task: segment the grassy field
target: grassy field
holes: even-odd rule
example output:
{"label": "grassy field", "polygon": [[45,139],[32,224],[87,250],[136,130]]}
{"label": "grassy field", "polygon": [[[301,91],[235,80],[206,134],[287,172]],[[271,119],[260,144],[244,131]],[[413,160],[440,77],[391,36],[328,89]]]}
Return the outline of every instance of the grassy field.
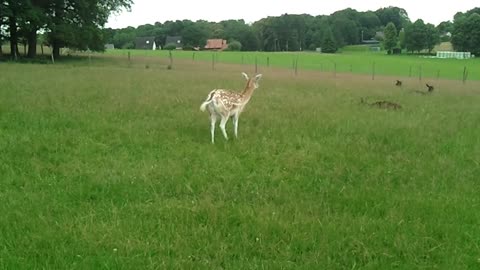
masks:
{"label": "grassy field", "polygon": [[[289,70],[262,68],[263,80],[240,119],[239,138],[225,141],[217,128],[216,145],[210,144],[208,115],[199,111],[199,106],[213,87],[242,89],[244,81],[240,73],[246,66],[218,64],[214,73],[208,64],[177,60],[173,70],[166,70],[167,62],[137,57],[129,68],[116,58],[51,65],[0,64],[0,253],[0,269],[401,269],[478,269],[480,265],[480,188],[478,181],[480,174],[480,95],[478,82],[435,81],[436,90],[430,95],[419,94],[425,82],[406,78],[402,89],[393,86],[393,77],[377,77],[374,81],[368,76],[301,71],[297,77]],[[369,101],[388,100],[403,105],[400,111],[381,110],[358,103],[362,96]],[[226,131],[233,137],[230,121]]]}
{"label": "grassy field", "polygon": [[[480,59],[476,58],[467,60],[427,58],[415,55],[386,55],[385,52],[370,52],[347,51],[337,54],[324,54],[309,52],[281,52],[277,53],[269,52],[218,52],[216,53],[204,51],[199,52],[183,51],[173,51],[173,58],[186,60],[212,62],[212,58],[221,63],[241,64],[255,66],[255,58],[259,66],[268,66],[293,69],[294,63],[298,57],[298,69],[303,70],[313,70],[327,72],[336,72],[371,75],[372,73],[379,75],[398,76],[416,78],[440,78],[458,80],[462,80],[465,66],[468,72],[468,79],[473,80],[480,80]],[[168,59],[168,51],[124,50],[109,50],[104,54],[119,56],[126,61],[129,51],[133,60],[134,57],[149,57],[156,56],[164,59]]]}

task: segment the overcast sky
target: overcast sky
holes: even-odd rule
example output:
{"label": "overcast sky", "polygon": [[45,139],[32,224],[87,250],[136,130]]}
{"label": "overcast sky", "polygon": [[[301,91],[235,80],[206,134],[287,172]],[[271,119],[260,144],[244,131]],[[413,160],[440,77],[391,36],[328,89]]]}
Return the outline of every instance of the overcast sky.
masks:
{"label": "overcast sky", "polygon": [[459,0],[453,1],[409,0],[326,0],[239,0],[233,1],[229,0],[219,1],[184,0],[165,1],[155,0],[133,0],[134,3],[130,12],[124,11],[117,15],[112,15],[106,27],[119,28],[130,26],[136,27],[147,23],[164,22],[168,20],[179,20],[188,19],[194,21],[201,19],[216,22],[228,19],[243,19],[248,23],[270,16],[278,16],[285,13],[292,14],[328,15],[336,11],[351,7],[359,11],[376,10],[383,7],[397,6],[406,10],[412,22],[420,18],[428,23],[437,24],[443,21],[452,20],[455,13],[460,11],[464,12],[475,7],[480,7],[480,0]]}

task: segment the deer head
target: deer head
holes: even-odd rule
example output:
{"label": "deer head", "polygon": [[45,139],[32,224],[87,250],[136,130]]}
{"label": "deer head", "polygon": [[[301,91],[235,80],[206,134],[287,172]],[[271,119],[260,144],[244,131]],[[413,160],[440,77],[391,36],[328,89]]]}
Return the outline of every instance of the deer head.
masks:
{"label": "deer head", "polygon": [[242,72],[242,74],[245,78],[247,81],[247,83],[246,88],[250,88],[257,89],[259,87],[258,83],[262,77],[262,74],[259,74],[257,75],[253,78],[249,78],[249,76],[244,72]]}

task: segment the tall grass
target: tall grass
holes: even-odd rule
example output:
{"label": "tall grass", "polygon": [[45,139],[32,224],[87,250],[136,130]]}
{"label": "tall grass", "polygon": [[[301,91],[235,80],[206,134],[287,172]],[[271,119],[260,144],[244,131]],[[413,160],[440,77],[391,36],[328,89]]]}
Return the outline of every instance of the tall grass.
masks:
{"label": "tall grass", "polygon": [[[140,64],[127,68],[112,61],[99,65],[40,65],[0,64],[0,214],[0,269],[220,269],[380,269],[403,268],[477,269],[479,265],[480,218],[479,205],[480,114],[478,85],[439,81],[433,95],[420,95],[413,91],[421,86],[415,80],[405,81],[403,89],[395,88],[390,79],[356,76],[302,73],[295,77],[290,71],[264,69],[261,83],[240,119],[238,140],[225,141],[217,128],[216,144],[210,144],[208,116],[197,109],[210,90],[217,87],[239,89],[243,87],[242,67],[220,65],[214,73],[207,66],[178,62],[173,70],[153,66],[147,69]],[[403,104],[399,112],[381,110],[359,104],[360,96],[370,101],[389,100]],[[231,135],[233,129],[229,121],[226,131]]]}

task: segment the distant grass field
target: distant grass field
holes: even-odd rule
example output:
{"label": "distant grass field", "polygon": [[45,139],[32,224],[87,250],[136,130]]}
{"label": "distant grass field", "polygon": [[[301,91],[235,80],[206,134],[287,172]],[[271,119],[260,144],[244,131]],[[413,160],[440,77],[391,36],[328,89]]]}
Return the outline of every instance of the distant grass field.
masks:
{"label": "distant grass field", "polygon": [[[135,57],[130,68],[116,58],[51,65],[0,64],[0,269],[418,269],[478,269],[480,265],[480,128],[480,95],[478,82],[435,81],[436,90],[430,95],[423,95],[413,91],[426,91],[418,79],[405,79],[403,89],[393,86],[393,77],[378,77],[374,80],[367,76],[302,71],[297,77],[289,70],[261,68],[263,79],[239,122],[239,140],[225,141],[217,128],[216,145],[210,144],[208,115],[198,109],[209,91],[217,87],[241,89],[245,84],[240,71],[253,72],[238,65],[219,64],[213,72],[208,64],[177,60],[173,70],[166,70],[167,60]],[[368,101],[387,100],[401,104],[401,111],[387,111],[358,104],[362,96]],[[226,131],[233,137],[230,121]],[[222,57],[240,55],[222,53]]]}
{"label": "distant grass field", "polygon": [[[335,71],[344,73],[385,75],[418,78],[421,76],[423,78],[440,78],[458,80],[462,80],[465,66],[468,72],[468,79],[473,80],[480,80],[480,58],[466,60],[450,59],[439,59],[427,58],[415,55],[386,55],[385,52],[362,52],[355,49],[336,54],[323,54],[311,52],[302,52],[298,53],[292,52],[218,52],[216,53],[203,51],[199,52],[183,51],[173,51],[173,59],[204,61],[212,62],[212,58],[219,62],[224,63],[241,64],[254,66],[256,58],[258,65],[293,69],[294,63],[298,56],[298,70],[313,70],[334,72]],[[137,50],[109,50],[105,54],[121,56],[126,60],[129,51],[132,57],[147,57],[156,56],[164,58],[168,58],[168,51],[162,50],[155,51]]]}

